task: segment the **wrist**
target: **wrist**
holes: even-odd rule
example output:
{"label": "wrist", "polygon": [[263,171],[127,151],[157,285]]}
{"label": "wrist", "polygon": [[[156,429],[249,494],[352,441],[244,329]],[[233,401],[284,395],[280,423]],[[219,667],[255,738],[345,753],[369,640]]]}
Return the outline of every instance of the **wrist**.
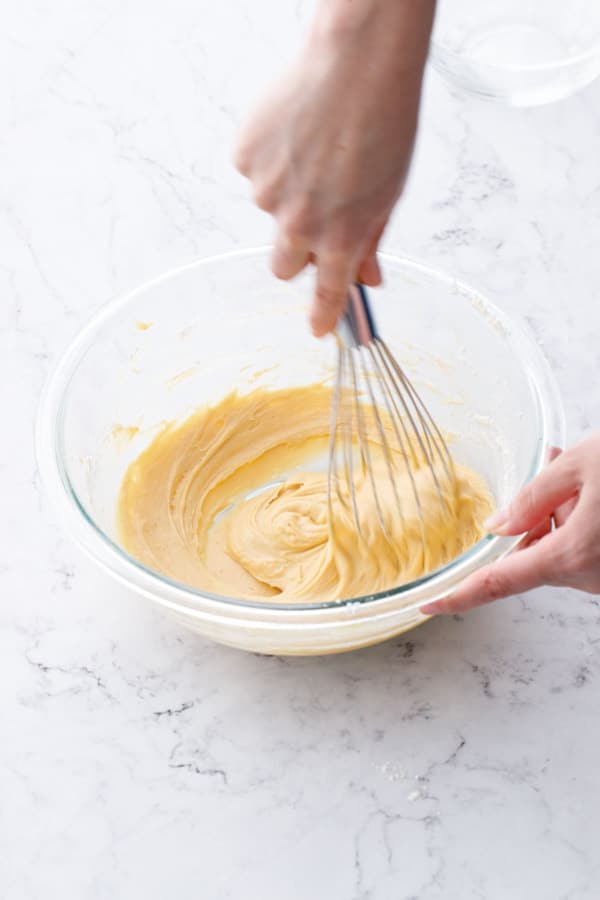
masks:
{"label": "wrist", "polygon": [[324,37],[334,41],[343,38],[349,34],[353,34],[365,27],[371,17],[381,15],[387,0],[321,0],[316,16],[315,25],[318,32]]}
{"label": "wrist", "polygon": [[373,40],[379,53],[384,52],[386,48],[407,54],[422,65],[427,55],[435,7],[435,0],[321,0],[311,31],[311,41],[323,44],[331,49],[341,49],[346,45],[360,40],[367,45]]}

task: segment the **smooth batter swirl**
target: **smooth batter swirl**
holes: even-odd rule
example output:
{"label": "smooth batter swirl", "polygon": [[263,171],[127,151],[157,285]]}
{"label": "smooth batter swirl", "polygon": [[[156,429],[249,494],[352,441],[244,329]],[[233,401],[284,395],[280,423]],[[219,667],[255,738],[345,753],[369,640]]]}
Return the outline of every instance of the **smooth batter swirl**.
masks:
{"label": "smooth batter swirl", "polygon": [[[119,494],[118,523],[122,543],[131,554],[151,568],[198,589],[238,598],[299,602],[330,601],[362,596],[399,586],[440,567],[473,545],[484,533],[483,522],[493,509],[493,500],[481,476],[457,464],[450,478],[441,468],[437,477],[443,493],[443,504],[428,467],[419,459],[413,473],[425,524],[423,528],[411,482],[400,454],[394,454],[394,473],[401,509],[400,515],[376,431],[367,435],[385,530],[379,525],[369,476],[357,466],[354,479],[361,529],[358,535],[344,478],[339,480],[340,498],[334,490],[330,516],[327,499],[327,473],[309,468],[327,448],[331,389],[319,384],[310,387],[229,395],[219,404],[194,414],[182,424],[167,426],[128,468]],[[391,424],[382,415],[384,427],[393,446]]]}

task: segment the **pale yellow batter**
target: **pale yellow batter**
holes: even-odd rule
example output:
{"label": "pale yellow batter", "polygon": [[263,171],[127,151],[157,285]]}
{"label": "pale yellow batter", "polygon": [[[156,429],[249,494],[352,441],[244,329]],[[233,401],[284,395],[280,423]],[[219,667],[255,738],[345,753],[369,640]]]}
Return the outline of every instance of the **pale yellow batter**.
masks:
{"label": "pale yellow batter", "polygon": [[[118,513],[120,537],[127,551],[151,568],[191,586],[231,597],[296,602],[314,602],[363,596],[398,586],[441,566],[473,545],[485,533],[482,524],[493,508],[493,500],[481,476],[457,464],[450,479],[440,466],[438,477],[445,498],[442,505],[428,466],[417,466],[414,475],[426,525],[423,533],[411,483],[399,453],[395,458],[395,475],[402,512],[400,516],[375,428],[368,437],[387,538],[378,522],[369,478],[356,466],[355,481],[362,536],[357,535],[344,478],[339,481],[342,503],[334,492],[331,516],[328,511],[326,471],[309,468],[327,449],[331,390],[320,384],[308,388],[268,391],[262,389],[243,396],[231,394],[216,406],[197,412],[182,424],[167,426],[128,468],[121,489]],[[392,445],[391,424],[384,419],[385,427]]]}

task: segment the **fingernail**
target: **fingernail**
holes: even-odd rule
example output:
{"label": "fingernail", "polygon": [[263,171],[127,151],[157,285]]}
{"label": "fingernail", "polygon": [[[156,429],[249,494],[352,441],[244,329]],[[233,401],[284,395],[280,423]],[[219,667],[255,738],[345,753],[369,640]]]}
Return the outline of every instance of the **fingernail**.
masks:
{"label": "fingernail", "polygon": [[509,516],[507,510],[498,510],[491,516],[484,521],[483,526],[490,532],[500,534],[508,523]]}
{"label": "fingernail", "polygon": [[443,603],[437,602],[432,602],[421,607],[420,611],[426,615],[432,616],[434,615],[443,614],[444,610],[443,607]]}

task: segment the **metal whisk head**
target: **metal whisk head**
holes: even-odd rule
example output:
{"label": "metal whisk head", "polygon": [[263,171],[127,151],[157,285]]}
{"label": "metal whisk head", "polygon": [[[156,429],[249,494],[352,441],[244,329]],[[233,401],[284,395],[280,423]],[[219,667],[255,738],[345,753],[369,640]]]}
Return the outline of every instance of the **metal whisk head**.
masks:
{"label": "metal whisk head", "polygon": [[[416,472],[426,466],[439,501],[450,513],[442,485],[454,483],[452,458],[440,431],[421,398],[377,330],[365,288],[356,284],[350,287],[347,310],[338,326],[338,355],[331,414],[328,478],[328,504],[332,515],[334,492],[341,504],[351,512],[358,535],[363,536],[356,486],[359,477],[371,491],[378,523],[386,538],[391,539],[384,517],[383,492],[389,490],[394,501],[394,508],[402,522],[405,516],[398,487],[399,476],[406,472],[419,518],[422,538],[425,543],[425,523]],[[385,477],[376,478],[374,454]]]}

